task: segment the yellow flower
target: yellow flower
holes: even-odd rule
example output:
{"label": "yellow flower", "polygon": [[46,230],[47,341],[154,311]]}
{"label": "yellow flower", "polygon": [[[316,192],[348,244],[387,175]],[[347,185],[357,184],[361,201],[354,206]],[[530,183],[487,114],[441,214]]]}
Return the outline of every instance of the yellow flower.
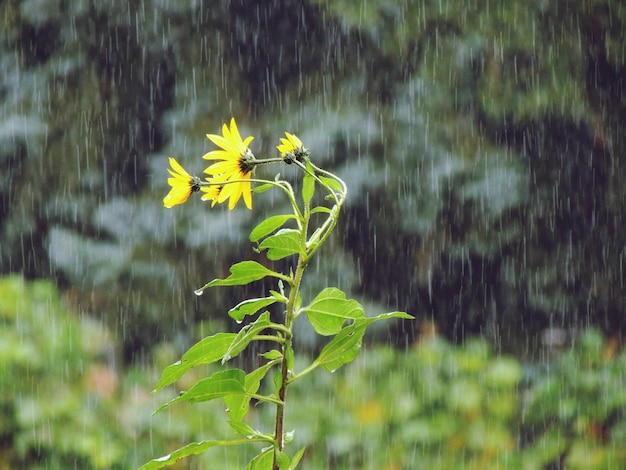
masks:
{"label": "yellow flower", "polygon": [[174,158],[170,157],[169,162],[172,169],[168,169],[168,171],[172,177],[168,179],[168,183],[172,188],[163,200],[164,207],[169,208],[187,201],[192,192],[198,191],[200,187],[200,180],[195,176],[190,175]]}
{"label": "yellow flower", "polygon": [[230,129],[225,123],[222,128],[222,136],[207,133],[207,138],[220,148],[205,154],[203,158],[209,160],[221,160],[209,166],[204,172],[212,176],[209,181],[224,182],[223,186],[215,186],[220,189],[215,197],[210,197],[209,189],[203,198],[213,200],[221,203],[229,199],[229,207],[231,211],[242,196],[247,209],[252,209],[250,177],[256,161],[248,146],[254,137],[250,136],[243,140],[240,135],[234,117],[230,123]]}
{"label": "yellow flower", "polygon": [[[224,186],[223,184],[209,184],[211,185],[200,187],[201,191],[205,193],[201,198],[204,201],[212,201],[211,208],[218,202],[218,198]],[[208,183],[221,183],[220,176],[213,178],[207,178]]]}
{"label": "yellow flower", "polygon": [[296,160],[300,160],[304,157],[308,156],[308,150],[303,145],[300,139],[296,136],[285,131],[286,138],[280,138],[281,144],[276,147],[281,154],[281,156],[285,162],[289,164]]}

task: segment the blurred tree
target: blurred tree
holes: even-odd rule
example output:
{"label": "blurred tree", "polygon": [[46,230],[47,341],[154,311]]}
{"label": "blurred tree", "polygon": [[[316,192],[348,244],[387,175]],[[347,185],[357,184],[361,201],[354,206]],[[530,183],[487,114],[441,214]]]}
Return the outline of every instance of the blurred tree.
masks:
{"label": "blurred tree", "polygon": [[626,115],[624,31],[626,8],[613,2],[506,2],[473,3],[464,1],[435,2],[407,1],[392,5],[382,2],[321,2],[359,41],[358,55],[373,62],[364,70],[371,84],[367,91],[379,97],[382,128],[391,129],[371,157],[384,160],[385,184],[369,190],[369,197],[355,208],[354,223],[348,231],[347,243],[361,260],[364,292],[437,321],[449,337],[460,339],[471,333],[488,333],[496,342],[526,347],[535,332],[549,325],[567,328],[596,324],[607,330],[624,329],[623,260],[624,235],[617,228],[624,223],[624,171],[619,162],[626,140],[623,130]]}
{"label": "blurred tree", "polygon": [[[1,33],[0,59],[5,71],[0,80],[0,271],[21,271],[32,277],[56,277],[62,285],[76,289],[91,312],[106,316],[127,345],[128,358],[165,335],[186,338],[199,315],[216,319],[230,306],[227,292],[197,304],[191,290],[223,272],[238,251],[250,249],[236,242],[276,200],[260,194],[253,214],[199,211],[199,202],[169,213],[162,208],[168,153],[198,172],[208,145],[204,136],[233,115],[254,136],[257,153],[275,153],[277,129],[297,132],[316,157],[350,183],[349,212],[342,239],[335,243],[337,267],[326,275],[374,302],[415,313],[457,341],[474,334],[487,334],[498,346],[530,352],[544,327],[572,328],[594,324],[606,330],[624,329],[624,166],[619,162],[626,149],[625,46],[626,6],[609,0],[506,1],[348,0],[190,2],[51,1],[0,2]],[[398,342],[406,342],[405,332],[400,324]]]}

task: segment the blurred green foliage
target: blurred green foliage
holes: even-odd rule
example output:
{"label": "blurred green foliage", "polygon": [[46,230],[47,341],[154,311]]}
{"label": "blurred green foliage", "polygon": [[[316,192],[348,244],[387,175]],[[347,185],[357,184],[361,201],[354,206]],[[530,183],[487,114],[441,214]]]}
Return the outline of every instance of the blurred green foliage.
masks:
{"label": "blurred green foliage", "polygon": [[626,464],[626,396],[624,389],[626,378],[626,352],[616,355],[615,344],[611,341],[607,341],[595,330],[584,332],[573,348],[560,354],[557,360],[534,371],[531,386],[524,393],[525,408],[524,413],[523,439],[530,444],[530,456],[546,460],[557,458],[564,462],[568,469],[595,469],[624,468]]}
{"label": "blurred green foliage", "polygon": [[626,377],[626,354],[612,355],[608,342],[595,330],[582,335],[570,351],[558,353],[542,367],[524,366],[513,358],[495,355],[484,340],[473,340],[458,348],[437,337],[424,339],[405,352],[378,346],[366,349],[349,370],[303,387],[302,394],[316,394],[321,400],[308,400],[306,406],[293,406],[289,414],[304,443],[309,444],[310,468],[403,469],[423,468],[434,469],[542,469],[559,468],[578,469],[618,469],[626,466],[624,397],[623,388]]}
{"label": "blurred green foliage", "polygon": [[[291,387],[286,429],[296,431],[293,447],[308,446],[301,468],[372,469],[493,469],[497,468],[528,469],[621,469],[626,463],[626,399],[623,390],[626,379],[626,354],[596,331],[583,332],[569,350],[552,352],[543,363],[524,365],[514,358],[494,354],[486,341],[476,339],[456,347],[437,336],[424,338],[404,351],[377,345],[367,345],[351,367],[302,379]],[[0,278],[0,459],[7,468],[58,469],[75,468],[130,469],[193,440],[227,437],[222,403],[174,407],[157,416],[149,417],[163,399],[177,394],[170,386],[154,397],[149,393],[158,379],[158,370],[179,355],[169,343],[155,349],[155,363],[130,368],[116,367],[120,346],[101,323],[68,307],[52,283],[41,281],[29,282],[15,276]],[[209,450],[204,456],[191,458],[176,468],[242,468],[255,451],[237,449]],[[271,408],[258,405],[251,410],[251,427],[272,423]],[[176,385],[182,390],[214,369],[194,368]]]}
{"label": "blurred green foliage", "polygon": [[[198,439],[214,430],[222,411],[219,407],[204,407],[202,415],[187,407],[181,407],[158,416],[151,416],[160,403],[150,393],[159,377],[158,369],[171,362],[176,353],[170,345],[155,349],[156,364],[126,368],[119,366],[120,346],[103,323],[87,315],[78,315],[60,296],[56,286],[48,281],[28,282],[18,276],[0,277],[0,463],[0,468],[59,469],[77,468],[94,469],[126,469],[136,467],[164,449],[180,445],[191,436]],[[172,399],[176,391],[170,391]]]}

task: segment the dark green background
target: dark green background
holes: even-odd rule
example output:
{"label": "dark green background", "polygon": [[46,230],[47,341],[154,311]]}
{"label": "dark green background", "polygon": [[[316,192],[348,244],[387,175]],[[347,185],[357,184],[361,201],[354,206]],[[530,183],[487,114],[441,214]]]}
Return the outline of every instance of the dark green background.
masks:
{"label": "dark green background", "polygon": [[[625,288],[626,5],[614,0],[437,1],[339,0],[332,1],[0,0],[0,274],[20,274],[36,283],[5,276],[0,297],[2,384],[0,450],[3,460],[38,468],[127,468],[206,435],[223,418],[220,407],[199,413],[184,408],[163,425],[147,417],[167,396],[148,398],[161,370],[201,336],[236,327],[225,312],[245,296],[256,296],[275,286],[259,283],[242,289],[220,289],[196,298],[192,290],[227,273],[231,263],[257,257],[246,235],[264,217],[284,211],[282,195],[270,192],[254,196],[254,211],[212,207],[196,198],[174,209],[164,210],[168,156],[175,156],[188,170],[200,174],[207,163],[199,158],[212,148],[206,137],[235,115],[242,135],[255,135],[251,148],[258,157],[272,156],[284,130],[298,134],[319,166],[336,172],[349,183],[348,203],[336,233],[309,269],[305,295],[336,285],[363,303],[369,313],[403,309],[418,318],[373,333],[367,341],[377,343],[348,376],[327,375],[292,399],[315,407],[321,424],[303,428],[299,441],[311,446],[305,462],[339,468],[380,468],[393,448],[400,468],[413,468],[417,454],[429,465],[460,468],[467,464],[537,468],[620,468],[624,461],[623,387],[624,355],[619,356],[626,308]],[[297,333],[300,353],[319,346],[305,329]],[[257,175],[270,178],[285,168],[272,168]],[[573,343],[576,348],[562,356],[554,352]],[[248,455],[229,454],[242,467]],[[437,336],[434,343],[417,341],[420,336]]]}
{"label": "dark green background", "polygon": [[[251,147],[258,156],[274,156],[278,138],[285,130],[299,134],[317,163],[344,176],[350,188],[349,204],[332,247],[320,263],[321,277],[380,307],[404,310],[433,323],[454,342],[475,334],[486,335],[499,348],[532,355],[540,332],[550,327],[568,330],[595,325],[611,333],[624,329],[624,167],[626,104],[625,6],[613,1],[367,1],[278,1],[183,2],[67,1],[0,2],[2,75],[0,83],[0,271],[24,273],[29,278],[53,278],[84,309],[106,318],[124,340],[128,359],[160,339],[184,332],[197,318],[221,318],[230,298],[194,299],[192,289],[221,274],[232,261],[254,255],[245,238],[250,227],[285,203],[277,196],[258,196],[252,214],[241,208],[232,213],[195,201],[168,211],[161,207],[166,188],[167,156],[175,156],[192,171],[199,172],[207,165],[200,158],[211,146],[204,134],[218,132],[222,123],[235,115],[243,133],[257,136]],[[398,326],[393,339],[401,344],[413,338],[420,321]]]}

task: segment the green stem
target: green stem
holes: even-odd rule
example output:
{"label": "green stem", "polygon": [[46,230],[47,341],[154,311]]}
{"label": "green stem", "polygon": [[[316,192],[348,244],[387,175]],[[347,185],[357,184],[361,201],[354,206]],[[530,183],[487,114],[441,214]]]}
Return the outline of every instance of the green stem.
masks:
{"label": "green stem", "polygon": [[314,370],[318,367],[319,367],[316,362],[312,362],[308,367],[297,374],[294,375],[289,378],[288,383],[289,384],[290,384],[298,380],[308,374]]}
{"label": "green stem", "polygon": [[335,205],[336,210],[333,211],[320,227],[320,229],[309,241],[308,246],[312,247],[308,253],[309,258],[314,254],[328,237],[336,225],[338,219],[338,215],[340,210],[340,206]]}
{"label": "green stem", "polygon": [[[276,442],[276,451],[282,451],[284,447],[284,418],[287,387],[289,383],[288,354],[292,346],[292,334],[286,336],[282,349],[283,355],[281,369],[281,386],[278,393],[278,398],[283,403],[277,404],[276,411],[275,430],[274,434]],[[296,300],[298,296],[304,270],[308,261],[306,256],[301,254],[299,257],[292,288],[288,299],[285,317],[285,327],[291,332],[292,328],[292,324],[295,317],[295,308]],[[303,239],[302,243],[306,243],[306,235],[308,227],[308,219],[306,219],[302,231]],[[279,470],[275,451],[272,470]]]}
{"label": "green stem", "polygon": [[[311,173],[305,165],[300,162],[295,161],[297,165],[307,173],[314,177],[317,182],[328,190],[335,200],[337,206],[341,206],[346,197],[347,193],[347,186],[343,180],[336,175],[320,168],[315,165],[309,160],[309,163],[315,172]],[[342,198],[338,198],[338,197],[334,189],[330,187],[326,184],[318,177],[316,173],[319,173],[338,182],[342,186],[342,190],[340,194]]]}
{"label": "green stem", "polygon": [[249,394],[250,397],[256,399],[260,401],[272,403],[276,404],[278,406],[284,406],[284,402],[280,400],[270,397],[258,394]]}
{"label": "green stem", "polygon": [[285,343],[283,339],[279,337],[271,335],[256,335],[254,338],[255,341],[273,341],[281,344]]}
{"label": "green stem", "polygon": [[[304,213],[300,211],[292,187],[286,182],[271,182],[275,185],[281,187],[288,196],[297,218],[300,232],[300,242],[303,250],[299,256],[295,273],[290,283],[291,289],[287,300],[284,323],[284,328],[274,328],[286,334],[282,342],[281,383],[278,392],[278,400],[272,402],[276,404],[276,411],[274,435],[275,447],[272,470],[279,470],[277,459],[278,452],[282,452],[284,447],[284,423],[287,387],[292,381],[305,375],[318,366],[314,363],[295,377],[290,377],[289,362],[292,351],[292,325],[296,315],[296,305],[305,268],[312,256],[321,246],[328,237],[336,225],[341,207],[346,197],[347,187],[341,179],[312,165],[313,171],[309,171],[306,165],[297,162],[300,167],[309,174],[322,186],[327,189],[334,199],[335,204],[331,213],[321,226],[310,247],[307,247],[307,241],[311,212],[307,202],[305,201]],[[342,191],[339,192],[328,185],[317,176],[316,172],[335,179],[342,186]]]}
{"label": "green stem", "polygon": [[[310,240],[309,244],[312,248],[307,253],[309,260],[325,241],[333,230],[337,223],[339,215],[342,205],[346,198],[347,194],[347,186],[343,180],[337,176],[316,166],[310,160],[309,162],[314,171],[311,173],[306,166],[299,162],[295,162],[304,171],[314,177],[317,182],[328,190],[335,200],[334,210],[324,222],[317,233],[320,234],[316,240]],[[334,189],[330,187],[325,183],[315,174],[317,172],[335,180],[341,185],[342,191],[338,196]]]}
{"label": "green stem", "polygon": [[257,165],[273,163],[277,163],[284,162],[284,159],[281,157],[271,157],[273,158],[261,159],[255,159],[254,163]]}

